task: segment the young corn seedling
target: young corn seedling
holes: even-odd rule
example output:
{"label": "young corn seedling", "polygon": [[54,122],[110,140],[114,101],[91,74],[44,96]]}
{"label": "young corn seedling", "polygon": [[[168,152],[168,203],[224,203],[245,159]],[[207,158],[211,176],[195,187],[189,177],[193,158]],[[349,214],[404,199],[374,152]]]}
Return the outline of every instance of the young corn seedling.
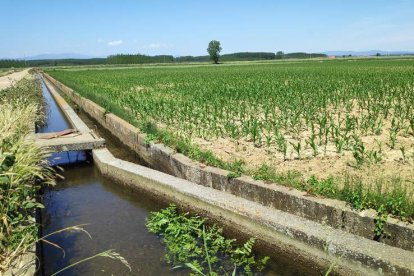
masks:
{"label": "young corn seedling", "polygon": [[403,163],[406,163],[406,149],[404,145],[403,144],[400,148],[401,154],[402,152]]}
{"label": "young corn seedling", "polygon": [[370,162],[370,163],[374,163],[377,164],[381,162],[382,160],[382,155],[379,151],[375,150],[370,150],[367,152],[367,156]]}
{"label": "young corn seedling", "polygon": [[279,133],[276,138],[277,150],[282,153],[283,153],[284,161],[288,160],[287,159],[287,142],[283,135]]}
{"label": "young corn seedling", "polygon": [[355,144],[353,150],[353,155],[355,159],[357,167],[358,167],[362,166],[365,160],[365,148],[362,142],[358,139]]}
{"label": "young corn seedling", "polygon": [[266,142],[267,152],[270,153],[270,149],[272,141],[272,136],[270,135],[266,135]]}
{"label": "young corn seedling", "polygon": [[310,146],[311,147],[313,152],[313,155],[315,158],[318,154],[318,147],[316,141],[315,142],[316,136],[312,134],[309,141],[308,142]]}
{"label": "young corn seedling", "polygon": [[334,139],[336,150],[337,153],[341,153],[343,149],[344,144],[344,140],[342,139],[339,136],[337,137]]}
{"label": "young corn seedling", "polygon": [[296,144],[291,142],[289,143],[293,146],[294,150],[296,153],[299,160],[301,159],[301,141],[300,141]]}
{"label": "young corn seedling", "polygon": [[396,144],[397,136],[397,132],[393,130],[391,130],[390,135],[389,145],[391,149],[394,149]]}

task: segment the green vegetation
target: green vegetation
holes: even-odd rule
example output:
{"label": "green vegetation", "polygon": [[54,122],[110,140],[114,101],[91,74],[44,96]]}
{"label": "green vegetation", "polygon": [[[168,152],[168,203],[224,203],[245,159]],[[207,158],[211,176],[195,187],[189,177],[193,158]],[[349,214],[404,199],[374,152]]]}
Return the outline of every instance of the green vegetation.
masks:
{"label": "green vegetation", "polygon": [[[375,134],[377,128],[385,131],[386,120],[391,121],[390,135],[400,135],[414,136],[412,125],[414,98],[410,81],[410,77],[414,70],[413,61],[392,61],[385,65],[367,61],[362,64],[339,62],[278,65],[258,65],[214,68],[210,67],[186,68],[165,68],[120,70],[54,71],[50,74],[72,87],[83,95],[92,98],[115,113],[120,112],[126,117],[141,121],[155,120],[177,130],[185,135],[209,138],[226,137],[234,139],[245,138],[254,142],[258,146],[264,146],[266,134],[271,136],[271,147],[279,135],[301,136],[305,130],[310,132],[308,136],[318,143],[319,147],[337,139],[346,140],[345,149],[352,150],[362,142],[359,138],[367,134]],[[296,146],[300,139],[294,139]],[[199,79],[198,75],[203,75],[203,80]]]}
{"label": "green vegetation", "polygon": [[137,54],[119,54],[117,55],[112,55],[107,58],[107,64],[136,64],[157,63],[170,63],[174,62],[174,57],[170,55],[162,55],[152,56]]}
{"label": "green vegetation", "polygon": [[[211,55],[199,56],[184,56],[174,57],[170,55],[163,55],[151,56],[139,54],[119,54],[110,56],[107,59],[107,64],[138,64],[161,63],[170,63],[193,62],[207,62],[211,60]],[[285,54],[279,51],[277,54],[270,52],[240,52],[220,55],[220,60],[224,62],[248,61],[263,60],[297,59],[322,58],[326,57],[326,54],[312,53],[289,53]],[[58,61],[58,65],[62,65],[62,61]]]}
{"label": "green vegetation", "polygon": [[222,49],[222,48],[219,41],[213,40],[209,42],[208,46],[207,51],[209,55],[211,60],[217,65],[220,57],[220,53]]}
{"label": "green vegetation", "polygon": [[50,66],[66,66],[89,65],[100,65],[107,64],[107,58],[92,58],[90,59],[62,59],[38,60],[0,60],[0,68],[18,68],[29,67]]}
{"label": "green vegetation", "polygon": [[6,59],[0,59],[0,68],[18,68],[25,67],[27,66],[25,62],[25,61],[20,60]]}
{"label": "green vegetation", "polygon": [[31,67],[52,66],[72,66],[93,65],[103,65],[107,64],[107,59],[105,58],[92,58],[90,59],[60,59],[38,60],[32,60],[26,61],[27,65],[27,66]]}
{"label": "green vegetation", "polygon": [[222,236],[222,229],[215,225],[207,226],[205,220],[196,215],[183,214],[179,214],[175,205],[169,205],[171,206],[158,212],[153,212],[147,220],[147,228],[152,233],[160,235],[167,249],[165,260],[176,268],[183,267],[187,267],[192,271],[192,275],[254,275],[264,269],[269,258],[265,257],[260,259],[256,257],[253,253],[254,238],[249,239],[244,245],[240,246],[236,244],[234,239],[227,239]]}
{"label": "green vegetation", "polygon": [[340,180],[329,177],[325,179],[320,179],[314,175],[304,181],[301,174],[295,171],[290,171],[285,174],[278,174],[275,169],[264,164],[257,170],[248,172],[244,171],[243,173],[251,173],[254,180],[262,180],[269,183],[276,183],[301,190],[315,196],[327,197],[344,201],[350,204],[351,207],[357,210],[373,209],[378,212],[380,217],[390,215],[412,223],[414,220],[414,206],[413,193],[406,184],[400,178],[396,177],[392,180],[392,185],[385,185],[385,180],[382,178],[377,178],[375,182],[368,185],[359,177],[347,175],[344,180]]}
{"label": "green vegetation", "polygon": [[54,185],[54,172],[48,165],[45,152],[37,147],[32,140],[26,139],[33,131],[36,123],[41,122],[43,118],[41,103],[42,99],[40,85],[35,79],[24,79],[11,88],[0,91],[0,195],[0,236],[0,273],[8,269],[21,256],[31,249],[37,240],[38,226],[34,221],[35,209],[43,206],[35,200],[41,185]]}
{"label": "green vegetation", "polygon": [[[6,59],[0,60],[0,68],[13,68],[36,67],[71,66],[94,65],[130,64],[172,63],[191,62],[207,62],[211,59],[209,55],[201,56],[183,56],[175,57],[171,55],[158,55],[152,56],[140,54],[119,54],[115,55],[111,55],[106,58],[96,58],[82,59],[70,58],[62,59],[28,60]],[[326,55],[317,53],[299,53],[277,54],[270,52],[237,52],[220,56],[222,61],[230,62],[239,61],[269,60],[284,59],[306,59],[311,58],[326,57]]]}
{"label": "green vegetation", "polygon": [[[237,177],[244,173],[259,179],[295,187],[315,195],[336,198],[347,201],[356,209],[373,208],[398,217],[413,220],[412,164],[414,153],[414,106],[413,60],[385,60],[335,61],[214,66],[97,70],[62,70],[50,71],[51,75],[98,104],[140,128],[144,132],[150,135],[148,140],[157,140],[192,158],[210,165],[230,170],[229,178]],[[374,170],[382,173],[370,177],[369,173]],[[329,171],[333,167],[339,167],[332,176]],[[308,173],[307,167],[321,169]],[[345,175],[346,170],[351,170],[352,174]],[[381,181],[381,189],[376,188]]]}

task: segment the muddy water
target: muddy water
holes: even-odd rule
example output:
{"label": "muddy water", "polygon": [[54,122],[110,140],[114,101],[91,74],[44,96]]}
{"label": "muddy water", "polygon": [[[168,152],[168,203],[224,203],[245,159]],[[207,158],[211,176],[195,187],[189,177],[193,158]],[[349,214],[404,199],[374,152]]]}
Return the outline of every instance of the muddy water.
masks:
{"label": "muddy water", "polygon": [[[77,265],[59,275],[188,275],[188,271],[171,270],[163,259],[165,250],[158,237],[147,232],[145,221],[151,211],[159,210],[162,206],[154,200],[145,195],[125,188],[103,177],[93,165],[87,154],[83,152],[58,153],[51,157],[55,164],[65,164],[65,170],[61,173],[64,179],[58,182],[55,187],[45,189],[42,198],[45,208],[41,213],[42,236],[71,226],[85,224],[84,228],[92,236],[92,240],[86,234],[78,232],[73,233],[65,232],[51,236],[48,240],[53,243],[63,248],[64,252],[52,245],[43,243],[41,247],[41,275],[49,275],[73,263],[109,249],[113,249],[124,257],[131,264],[132,272],[118,261],[105,258],[99,258]],[[43,132],[59,131],[71,127],[44,86],[45,99],[49,102],[49,124],[38,131]],[[294,262],[285,262],[275,259],[270,262],[269,267],[263,274],[268,275],[304,275],[310,273],[295,267]],[[98,131],[108,142],[109,148],[117,156],[132,162],[139,162],[139,158],[122,146],[105,132]],[[88,120],[83,113],[81,117],[90,127],[95,122]]]}

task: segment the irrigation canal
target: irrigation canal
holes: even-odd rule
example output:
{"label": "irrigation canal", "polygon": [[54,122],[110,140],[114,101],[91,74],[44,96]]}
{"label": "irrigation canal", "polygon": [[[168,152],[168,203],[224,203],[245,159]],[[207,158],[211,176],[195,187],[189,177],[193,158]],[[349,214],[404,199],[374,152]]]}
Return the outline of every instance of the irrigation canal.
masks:
{"label": "irrigation canal", "polygon": [[[39,275],[49,275],[73,263],[109,249],[113,249],[124,257],[128,261],[132,268],[131,272],[119,262],[105,258],[97,258],[91,261],[83,263],[65,271],[61,275],[187,275],[188,271],[171,270],[170,266],[163,260],[165,249],[156,236],[147,232],[145,221],[150,211],[158,210],[164,206],[148,196],[128,189],[104,178],[95,167],[88,153],[84,151],[55,153],[50,157],[52,164],[62,166],[64,171],[60,173],[65,179],[59,181],[55,187],[48,187],[44,189],[41,199],[45,206],[40,215],[42,227],[41,236],[75,225],[88,224],[83,227],[90,233],[92,239],[83,233],[64,232],[52,236],[47,240],[63,248],[64,252],[52,245],[44,243],[39,247],[40,266]],[[41,79],[44,98],[48,105],[47,124],[36,131],[40,133],[55,132],[67,129],[72,127]],[[294,262],[288,262],[272,259],[263,275],[303,275],[316,274],[316,271],[303,271],[296,267]],[[123,159],[133,162],[138,162],[139,158],[113,138],[103,131],[98,132],[107,142],[108,148]],[[92,121],[85,116],[81,114],[81,118],[91,127]]]}

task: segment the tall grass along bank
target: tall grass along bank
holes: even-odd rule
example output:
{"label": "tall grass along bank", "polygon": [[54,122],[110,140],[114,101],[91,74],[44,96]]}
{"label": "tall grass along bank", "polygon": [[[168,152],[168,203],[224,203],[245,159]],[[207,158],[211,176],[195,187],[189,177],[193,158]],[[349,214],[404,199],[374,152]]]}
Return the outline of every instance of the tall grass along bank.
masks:
{"label": "tall grass along bank", "polygon": [[36,124],[44,122],[44,115],[40,83],[35,78],[31,77],[22,80],[11,87],[0,91],[0,213],[0,274],[12,268],[24,268],[25,264],[21,258],[31,250],[38,239],[38,226],[34,219],[35,209],[44,207],[35,200],[41,185],[54,185],[54,172],[48,165],[46,152],[35,145],[33,139],[29,139],[33,133]]}

